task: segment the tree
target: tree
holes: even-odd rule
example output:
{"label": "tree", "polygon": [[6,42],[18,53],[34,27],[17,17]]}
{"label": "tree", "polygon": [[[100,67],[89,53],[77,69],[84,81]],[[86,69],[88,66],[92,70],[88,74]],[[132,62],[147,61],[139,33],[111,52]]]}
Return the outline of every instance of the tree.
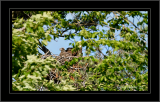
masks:
{"label": "tree", "polygon": [[[102,87],[106,91],[124,91],[128,90],[135,91],[148,91],[148,48],[145,37],[148,35],[148,13],[143,13],[139,11],[13,11],[12,17],[12,21],[14,25],[12,29],[12,76],[16,81],[12,82],[12,90],[17,91],[37,91],[36,86],[42,85],[48,89],[45,90],[52,91],[72,91],[76,90],[81,91],[100,91]],[[63,66],[56,58],[50,56],[53,56],[50,50],[45,47],[51,40],[53,36],[54,41],[56,38],[63,37],[67,40],[74,39],[75,35],[81,37],[81,42],[76,41],[69,44],[73,46],[72,52],[74,53],[81,49],[79,46],[86,48],[86,53],[88,56],[85,56],[72,57],[71,61],[66,61]],[[52,80],[49,81],[45,79],[49,73],[53,68],[58,74],[58,80],[60,80],[60,83],[56,83]],[[143,20],[138,22],[136,26],[133,22],[128,19],[127,15],[134,19],[139,16],[143,18]],[[78,69],[71,67],[76,63],[82,67],[72,73],[68,72],[68,69]],[[46,55],[45,59],[41,59],[41,54],[39,53],[37,48],[40,48]],[[74,17],[74,19],[65,20],[65,16],[70,12]],[[102,46],[105,47],[107,46],[112,48],[111,50],[107,49],[106,53],[102,53]],[[112,13],[115,15],[111,19],[106,22],[105,19]],[[115,33],[116,30],[121,32],[117,35],[122,39],[117,41]],[[102,31],[98,29],[98,26],[106,27],[110,30],[103,29]],[[50,25],[45,32],[42,25]],[[73,30],[76,32],[72,33],[66,34],[66,32]],[[90,55],[91,52],[96,52],[95,56],[89,56]],[[131,23],[132,28],[128,27]],[[74,80],[71,79],[71,76],[74,77]],[[56,27],[56,31],[52,30]],[[41,43],[39,39],[43,39]]]}

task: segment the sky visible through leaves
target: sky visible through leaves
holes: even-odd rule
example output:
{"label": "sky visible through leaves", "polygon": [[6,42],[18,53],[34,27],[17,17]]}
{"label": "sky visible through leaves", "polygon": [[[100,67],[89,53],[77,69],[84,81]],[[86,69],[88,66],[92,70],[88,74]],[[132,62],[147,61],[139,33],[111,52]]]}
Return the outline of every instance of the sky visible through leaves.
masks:
{"label": "sky visible through leaves", "polygon": [[[66,49],[66,48],[71,47],[73,46],[69,45],[69,43],[73,43],[74,41],[74,39],[68,40],[64,40],[64,37],[60,37],[58,38],[54,39],[56,40],[50,40],[52,41],[47,43],[49,44],[46,46],[53,54],[57,54],[58,56],[60,54],[60,50],[59,49],[63,47]],[[129,20],[131,21],[137,26],[138,21],[141,21],[142,19],[142,17],[136,17],[135,16],[134,21],[132,17],[128,17]],[[116,40],[120,40],[120,36],[118,35],[120,32],[120,30],[116,31],[118,30],[115,30],[115,35],[116,37],[117,35]],[[100,31],[102,31],[102,29],[107,30],[109,30],[109,28],[100,26],[99,25],[97,26]],[[108,19],[104,21],[108,22],[106,21],[112,19],[112,17],[114,17],[114,15],[112,12],[110,15],[106,17]],[[72,15],[69,13],[66,17],[66,19],[73,19],[73,15]],[[76,41],[80,41],[80,37],[77,37],[76,35],[75,40]],[[103,47],[101,48],[103,48],[102,51],[104,53],[104,55],[107,49]],[[46,25],[43,26],[44,30],[48,29],[46,28],[48,27],[50,27]],[[83,48],[82,53],[83,51],[83,56],[85,56],[85,48]],[[147,42],[147,48],[148,46],[148,36],[145,38]],[[45,53],[38,48],[39,52],[43,54]],[[146,13],[148,11],[141,11],[142,13]],[[131,23],[129,26],[133,26]],[[64,33],[67,34],[69,34],[69,32]],[[92,55],[94,55],[94,53],[89,54]],[[110,46],[109,49],[112,49]],[[134,26],[133,29],[130,30],[134,30]],[[107,44],[106,47],[108,48]],[[73,32],[75,31],[70,31]],[[98,37],[97,40],[99,39]]]}
{"label": "sky visible through leaves", "polygon": [[[66,49],[66,48],[71,47],[73,46],[69,45],[69,43],[73,43],[74,41],[73,39],[69,40],[64,40],[64,37],[60,37],[56,39],[56,40],[57,41],[53,40],[50,42],[48,42],[48,45],[46,47],[54,54],[58,54],[58,55],[60,54],[60,50],[59,49],[63,47]],[[98,26],[99,30],[102,31],[102,29],[107,30],[109,30],[109,28],[105,27]],[[71,19],[74,17],[70,14],[69,13],[66,17],[66,19]],[[135,18],[134,20],[134,24],[137,25],[138,20]],[[80,41],[80,37],[77,37],[76,35],[75,39],[76,41]],[[118,32],[116,29],[115,34],[116,35],[117,35],[121,32],[118,30]],[[110,20],[112,16],[113,17],[114,17],[113,13],[110,14],[111,17],[108,18],[108,20]],[[43,27],[45,31],[47,29],[47,25],[45,25]],[[132,17],[128,17],[129,20],[132,21],[133,21],[133,18]],[[83,56],[85,56],[85,51],[84,49],[86,48],[83,48]],[[106,51],[105,47],[102,51],[104,54]],[[43,51],[42,51],[39,49],[38,49],[40,53],[44,54]],[[142,20],[142,17],[136,17],[140,20]],[[120,40],[120,38],[118,35],[116,40]],[[147,12],[144,11],[140,11],[145,13]],[[94,55],[94,53],[91,53],[91,55]],[[70,33],[68,32],[64,34]],[[111,48],[112,47],[108,48],[111,49]],[[131,24],[130,26],[132,26]],[[147,36],[146,38],[148,38]],[[97,39],[99,39],[98,37]],[[107,23],[107,20],[106,21]]]}

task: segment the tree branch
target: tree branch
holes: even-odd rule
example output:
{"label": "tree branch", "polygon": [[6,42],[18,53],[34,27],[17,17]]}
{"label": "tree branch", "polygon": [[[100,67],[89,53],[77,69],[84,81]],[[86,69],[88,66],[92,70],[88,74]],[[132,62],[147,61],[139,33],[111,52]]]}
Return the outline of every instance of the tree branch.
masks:
{"label": "tree branch", "polygon": [[[105,58],[107,58],[107,56],[103,54],[101,50],[100,51],[99,47],[94,46],[98,52],[102,54],[104,57]],[[91,40],[91,39],[90,38],[90,40]],[[89,43],[89,40],[88,41]]]}
{"label": "tree branch", "polygon": [[30,16],[23,11],[23,13],[29,17],[30,19]]}
{"label": "tree branch", "polygon": [[139,29],[134,23],[129,20],[128,19],[128,18],[123,16],[122,14],[117,11],[115,12],[119,14],[123,17],[124,17],[124,19],[130,22],[134,27],[140,31],[141,31],[146,34],[148,35],[149,34]]}
{"label": "tree branch", "polygon": [[[39,40],[38,39],[39,43],[39,44],[41,48],[40,49],[45,53],[47,53],[47,55],[51,55],[51,51],[50,53],[49,48],[48,50],[44,45],[43,46]],[[48,52],[49,50],[49,53],[46,52]]]}

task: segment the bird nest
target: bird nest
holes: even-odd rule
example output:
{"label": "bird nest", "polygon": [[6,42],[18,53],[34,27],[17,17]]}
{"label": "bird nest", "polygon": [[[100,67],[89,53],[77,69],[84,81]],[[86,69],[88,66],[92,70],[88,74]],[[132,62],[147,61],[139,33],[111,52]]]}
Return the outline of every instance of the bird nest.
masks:
{"label": "bird nest", "polygon": [[[48,51],[46,54],[42,55],[41,54],[41,59],[45,59],[50,56],[51,56],[57,60],[61,65],[65,65],[66,60],[68,62],[69,62],[73,60],[73,58],[78,58],[81,56],[72,56],[72,54],[64,52],[59,55],[56,55],[52,53],[54,55],[47,55]],[[54,80],[54,82],[58,84],[60,81],[57,79],[61,76],[59,76],[59,72],[55,69],[52,69],[51,72],[50,70],[46,79],[49,80]],[[78,63],[80,62],[78,62],[72,66],[69,67],[68,70],[69,73],[73,73],[74,71],[85,70],[86,70],[86,66],[87,67],[85,63],[85,65],[81,65],[81,67]]]}

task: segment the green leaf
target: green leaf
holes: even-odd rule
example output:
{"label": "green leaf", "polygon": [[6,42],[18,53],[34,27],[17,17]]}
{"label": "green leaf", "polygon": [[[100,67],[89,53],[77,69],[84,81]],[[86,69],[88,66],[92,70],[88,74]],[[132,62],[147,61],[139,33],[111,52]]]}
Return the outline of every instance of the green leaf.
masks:
{"label": "green leaf", "polygon": [[30,78],[35,80],[40,79],[41,81],[41,77],[37,77],[30,75],[28,75],[27,78]]}
{"label": "green leaf", "polygon": [[45,75],[49,74],[45,71],[42,71],[43,76],[44,75]]}
{"label": "green leaf", "polygon": [[104,77],[103,75],[100,80],[103,81]]}
{"label": "green leaf", "polygon": [[21,39],[19,39],[15,42],[19,45],[21,44]]}
{"label": "green leaf", "polygon": [[75,62],[78,62],[78,59],[75,59]]}
{"label": "green leaf", "polygon": [[48,42],[49,41],[50,42],[52,38],[49,34],[47,37]]}
{"label": "green leaf", "polygon": [[28,37],[27,40],[31,41],[29,42],[34,42],[34,39],[32,37]]}
{"label": "green leaf", "polygon": [[108,78],[104,77],[104,81],[107,81],[107,79]]}
{"label": "green leaf", "polygon": [[118,48],[120,47],[116,47],[114,50],[114,52],[120,49]]}
{"label": "green leaf", "polygon": [[20,80],[26,76],[24,75],[23,75],[19,77]]}
{"label": "green leaf", "polygon": [[69,45],[72,45],[72,43],[69,43]]}
{"label": "green leaf", "polygon": [[40,33],[44,33],[44,31],[43,27],[39,26],[38,27],[38,32]]}
{"label": "green leaf", "polygon": [[42,42],[44,45],[48,45],[47,40],[42,40]]}
{"label": "green leaf", "polygon": [[33,29],[29,27],[27,27],[26,30],[28,33],[32,33],[33,31]]}

